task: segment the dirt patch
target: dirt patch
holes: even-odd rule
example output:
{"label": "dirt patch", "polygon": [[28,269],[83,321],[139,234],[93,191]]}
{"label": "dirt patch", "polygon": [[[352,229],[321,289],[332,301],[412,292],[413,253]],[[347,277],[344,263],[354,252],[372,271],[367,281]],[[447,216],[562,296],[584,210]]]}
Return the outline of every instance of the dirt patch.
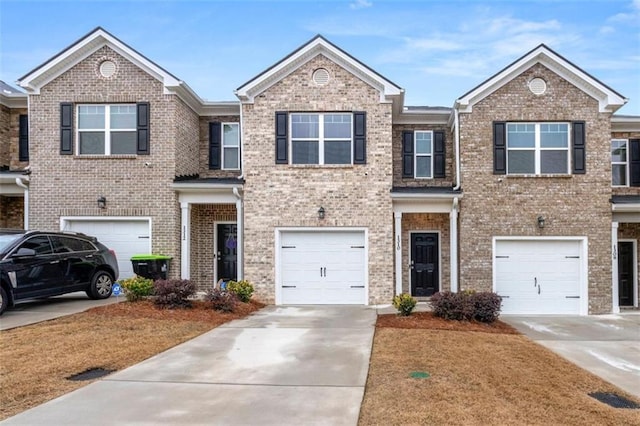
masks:
{"label": "dirt patch", "polygon": [[595,391],[621,394],[634,401],[638,400],[519,334],[506,324],[497,322],[487,328],[484,324],[441,320],[427,312],[414,314],[407,318],[401,318],[394,315],[381,315],[378,319],[365,394],[360,414],[360,425],[400,424],[405,425],[434,424],[462,424],[466,425],[507,424],[545,425],[554,424],[585,426],[611,424],[640,425],[640,410],[615,409],[588,396]]}
{"label": "dirt patch", "polygon": [[41,323],[0,332],[0,420],[4,419],[90,383],[90,381],[74,382],[66,378],[93,368],[118,371],[195,337],[219,325],[245,316],[263,307],[261,303],[254,301],[248,304],[241,304],[235,313],[221,313],[208,308],[204,302],[195,302],[193,309],[158,309],[147,301],[133,303],[123,302],[94,308],[86,312]]}

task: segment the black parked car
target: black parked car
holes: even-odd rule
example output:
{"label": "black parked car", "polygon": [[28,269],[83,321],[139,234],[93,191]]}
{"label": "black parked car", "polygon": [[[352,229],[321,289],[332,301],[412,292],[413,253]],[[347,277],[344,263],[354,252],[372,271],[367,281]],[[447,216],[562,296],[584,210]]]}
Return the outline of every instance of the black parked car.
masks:
{"label": "black parked car", "polygon": [[64,232],[50,232],[15,230],[0,230],[0,314],[20,300],[52,296],[84,290],[91,299],[103,299],[111,296],[113,283],[118,277],[118,267],[115,253],[92,237],[80,233]]}

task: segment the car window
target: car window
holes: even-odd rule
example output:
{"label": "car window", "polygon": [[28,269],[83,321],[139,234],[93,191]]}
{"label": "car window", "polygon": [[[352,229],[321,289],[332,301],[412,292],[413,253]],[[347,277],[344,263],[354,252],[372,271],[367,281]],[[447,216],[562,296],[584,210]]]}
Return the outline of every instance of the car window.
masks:
{"label": "car window", "polygon": [[12,243],[23,236],[23,234],[16,233],[14,234],[0,234],[0,252],[1,252]]}
{"label": "car window", "polygon": [[30,238],[21,244],[19,248],[25,248],[34,250],[38,254],[52,254],[52,250],[51,245],[47,236],[35,236]]}
{"label": "car window", "polygon": [[95,251],[95,247],[91,243],[87,241],[72,237],[60,236],[51,236],[51,238],[55,254],[56,253],[63,253],[85,251]]}

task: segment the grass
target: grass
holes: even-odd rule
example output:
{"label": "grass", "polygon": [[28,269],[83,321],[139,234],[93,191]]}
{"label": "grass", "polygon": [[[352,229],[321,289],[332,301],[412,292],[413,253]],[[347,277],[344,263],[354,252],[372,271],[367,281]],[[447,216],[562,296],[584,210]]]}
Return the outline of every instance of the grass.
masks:
{"label": "grass", "polygon": [[[408,318],[385,314],[378,318],[367,384],[360,414],[359,425],[421,425],[425,424],[488,425],[640,425],[640,410],[614,409],[588,396],[592,391],[614,392],[638,401],[599,378],[577,367],[519,334],[508,325],[498,322],[491,325],[440,320],[429,313],[415,313]],[[198,307],[188,310],[158,310],[148,302],[128,303],[124,302],[92,309],[86,312],[33,325],[0,332],[0,421],[89,383],[68,381],[67,377],[94,367],[120,370],[194,337],[223,323],[243,316],[262,307],[257,303],[243,305],[237,314],[225,314]],[[430,377],[421,379],[409,377],[412,372],[426,372]]]}
{"label": "grass", "polygon": [[[633,397],[513,331],[510,327],[499,322],[495,328],[481,324],[448,322],[429,319],[431,313],[421,313],[422,321],[415,319],[392,321],[381,315],[375,334],[368,379],[360,415],[359,425],[422,425],[426,424],[487,425],[640,425],[640,410],[616,409],[599,402],[587,395],[594,391],[615,392],[637,402]],[[410,372],[427,372],[430,376],[424,380],[410,377]],[[465,331],[474,327],[481,331]]]}

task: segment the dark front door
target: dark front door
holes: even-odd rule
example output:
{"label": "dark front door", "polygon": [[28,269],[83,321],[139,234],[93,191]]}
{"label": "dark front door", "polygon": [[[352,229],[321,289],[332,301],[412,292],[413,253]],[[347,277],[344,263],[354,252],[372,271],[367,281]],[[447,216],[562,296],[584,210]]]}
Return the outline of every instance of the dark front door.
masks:
{"label": "dark front door", "polygon": [[217,224],[217,279],[224,279],[225,281],[237,279],[237,224]]}
{"label": "dark front door", "polygon": [[439,276],[438,261],[439,257],[438,234],[434,233],[411,233],[411,292],[412,296],[421,297],[428,297],[439,291]]}
{"label": "dark front door", "polygon": [[634,267],[633,262],[634,258],[633,247],[633,242],[618,242],[618,263],[619,285],[619,306],[633,306]]}

